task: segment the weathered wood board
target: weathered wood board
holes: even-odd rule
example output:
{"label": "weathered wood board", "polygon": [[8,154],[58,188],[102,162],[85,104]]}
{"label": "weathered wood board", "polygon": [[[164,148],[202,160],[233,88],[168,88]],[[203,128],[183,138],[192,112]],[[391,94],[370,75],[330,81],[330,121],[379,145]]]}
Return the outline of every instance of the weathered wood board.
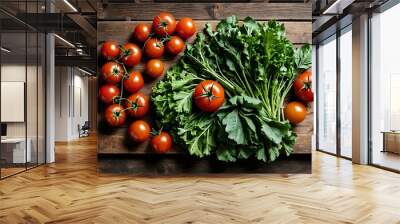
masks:
{"label": "weathered wood board", "polygon": [[[295,45],[299,46],[305,43],[311,43],[311,5],[308,3],[295,3],[291,4],[283,3],[221,3],[217,4],[205,3],[193,3],[193,8],[189,8],[188,4],[182,3],[157,3],[157,11],[150,6],[156,3],[132,3],[130,4],[110,4],[98,12],[99,20],[97,25],[98,33],[98,41],[102,41],[110,39],[119,41],[121,44],[132,40],[132,32],[136,24],[140,22],[151,24],[151,20],[155,15],[161,11],[169,11],[175,15],[178,21],[179,17],[188,16],[194,18],[197,26],[197,31],[201,31],[205,24],[210,23],[213,27],[222,19],[229,15],[236,14],[241,19],[247,16],[251,16],[259,20],[266,20],[273,19],[282,20],[286,28],[288,37]],[[127,127],[132,121],[128,120],[125,127],[113,129],[106,127],[102,121],[102,112],[104,108],[101,104],[99,105],[98,146],[99,161],[101,161],[100,169],[109,172],[111,167],[116,167],[115,171],[121,172],[121,170],[132,170],[132,167],[143,167],[137,170],[143,170],[148,160],[147,155],[155,155],[149,146],[148,142],[138,144],[131,141],[127,135]],[[311,151],[311,139],[313,131],[313,115],[311,110],[305,121],[295,128],[295,130],[298,136],[294,154],[310,155]],[[178,161],[187,153],[185,149],[175,146],[168,154],[167,168]],[[151,95],[151,87],[159,80],[149,79],[144,73],[145,85],[141,92],[149,96]],[[179,57],[173,58],[163,58],[167,70]],[[154,116],[150,113],[144,119],[152,125]],[[210,172],[205,167],[203,159],[199,168],[205,172]],[[143,69],[143,63],[132,69],[142,71]],[[125,159],[120,161],[118,158],[126,157],[129,155],[130,160]],[[304,172],[304,169],[292,169],[296,172]],[[178,172],[186,172],[185,170],[179,169],[174,169]],[[102,60],[99,56],[99,66],[101,66]],[[116,160],[121,162],[118,169]],[[114,21],[121,20],[129,19],[131,21]],[[193,41],[194,37],[189,40],[189,42]],[[176,155],[173,159],[169,157]],[[301,164],[305,164],[303,159]],[[172,173],[163,171],[162,173]],[[262,169],[256,172],[262,172]]]}

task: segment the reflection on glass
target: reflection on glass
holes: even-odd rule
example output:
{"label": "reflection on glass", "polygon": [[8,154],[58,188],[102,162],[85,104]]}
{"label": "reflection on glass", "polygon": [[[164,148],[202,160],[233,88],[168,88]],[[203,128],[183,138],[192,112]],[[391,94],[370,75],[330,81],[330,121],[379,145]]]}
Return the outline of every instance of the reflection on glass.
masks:
{"label": "reflection on glass", "polygon": [[352,37],[351,26],[350,30],[342,34],[340,38],[340,70],[341,68],[340,77],[340,104],[341,136],[341,145],[340,149],[341,151],[341,155],[347,157],[352,158]]}
{"label": "reflection on glass", "polygon": [[3,32],[1,35],[1,41],[2,47],[9,49],[9,52],[2,51],[1,64],[1,122],[3,126],[3,130],[1,142],[2,173],[2,177],[8,176],[22,171],[26,169],[26,162],[30,162],[32,153],[30,146],[30,141],[27,145],[26,136],[25,103],[26,75],[26,32]]}
{"label": "reflection on glass", "polygon": [[399,46],[400,32],[392,27],[398,27],[398,21],[400,21],[400,5],[397,5],[392,8],[380,14],[374,15],[371,22],[372,28],[372,54],[371,95],[371,119],[372,123],[371,127],[372,139],[372,163],[393,169],[400,170],[400,105],[399,101],[400,89],[400,72],[398,51],[400,53],[400,44]]}
{"label": "reflection on glass", "polygon": [[335,37],[333,37],[325,43],[320,45],[318,49],[318,94],[318,138],[318,149],[332,153],[336,153],[336,42]]}
{"label": "reflection on glass", "polygon": [[[0,26],[1,42],[1,56],[0,60],[1,72],[1,132],[2,138],[0,148],[0,179],[35,166],[45,163],[45,72],[44,68],[45,62],[45,35],[38,30],[10,16],[0,12],[1,22]],[[6,6],[9,11],[21,18],[27,13],[43,13],[45,9],[45,0],[35,1],[16,0],[3,2],[2,6]],[[35,23],[31,20],[39,19],[39,17],[34,16],[29,21]]]}

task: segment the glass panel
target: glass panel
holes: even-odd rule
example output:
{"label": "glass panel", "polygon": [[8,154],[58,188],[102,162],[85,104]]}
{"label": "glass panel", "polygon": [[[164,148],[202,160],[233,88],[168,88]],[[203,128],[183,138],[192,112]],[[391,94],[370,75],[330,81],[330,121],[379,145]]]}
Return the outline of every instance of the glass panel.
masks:
{"label": "glass panel", "polygon": [[[25,26],[13,26],[7,23],[15,23],[11,17],[10,20],[3,20],[1,32],[1,82],[1,124],[2,122],[1,156],[2,178],[22,171],[26,169],[26,161],[31,162],[31,150],[27,151],[25,110],[26,76],[27,72],[26,59],[26,37]],[[20,2],[18,6],[23,8],[23,3]],[[1,18],[8,18],[2,13]]]}
{"label": "glass panel", "polygon": [[372,30],[372,54],[371,95],[371,111],[372,156],[372,163],[393,169],[400,170],[400,102],[398,98],[400,94],[400,70],[398,56],[400,49],[398,42],[400,38],[400,32],[392,27],[398,27],[398,21],[400,21],[400,4],[380,14],[374,15],[371,20]]}
{"label": "glass panel", "polygon": [[345,33],[341,35],[340,40],[340,70],[341,68],[340,77],[340,104],[341,136],[341,155],[351,158],[352,156],[352,34],[351,29]]}
{"label": "glass panel", "polygon": [[[27,142],[28,146],[26,150],[31,151],[30,156],[30,160],[28,160],[27,167],[29,168],[37,166],[38,161],[38,141],[37,136],[38,128],[38,93],[37,95],[38,88],[37,83],[38,85],[38,34],[36,30],[28,28],[27,26],[27,80],[26,84],[27,88],[26,106],[27,120]],[[37,1],[29,1],[27,6],[26,13],[38,13],[38,6]],[[36,24],[39,17],[35,16],[28,19],[34,24]]]}
{"label": "glass panel", "polygon": [[38,164],[42,164],[45,163],[45,106],[45,87],[46,89],[45,82],[45,61],[46,57],[45,50],[45,35],[39,32],[38,39],[38,75],[37,79],[38,85],[38,106],[37,104],[38,110],[38,144],[37,142],[38,148]]}
{"label": "glass panel", "polygon": [[27,70],[27,96],[26,100],[27,106],[26,108],[27,112],[27,141],[28,145],[27,149],[31,151],[30,156],[31,157],[27,164],[28,168],[33,167],[37,165],[38,155],[38,143],[37,139],[38,125],[38,118],[37,120],[38,112],[38,101],[38,97],[37,93],[38,89],[37,85],[38,83],[38,69],[37,65],[38,61],[38,52],[37,45],[38,37],[36,32],[27,33],[28,42],[27,51],[28,55]]}
{"label": "glass panel", "polygon": [[325,43],[321,44],[318,49],[318,97],[318,149],[332,153],[336,153],[336,40],[334,35],[332,38]]}

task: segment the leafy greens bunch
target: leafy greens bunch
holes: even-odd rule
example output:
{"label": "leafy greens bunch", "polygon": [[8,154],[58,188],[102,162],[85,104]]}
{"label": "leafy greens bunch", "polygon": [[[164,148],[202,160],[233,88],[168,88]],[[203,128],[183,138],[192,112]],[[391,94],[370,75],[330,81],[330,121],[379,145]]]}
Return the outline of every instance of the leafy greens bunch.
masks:
{"label": "leafy greens bunch", "polygon": [[[296,135],[288,121],[284,119],[282,111],[284,102],[298,73],[311,66],[311,50],[309,44],[297,49],[287,38],[283,24],[273,21],[267,23],[257,22],[248,16],[240,25],[235,15],[219,22],[214,32],[209,24],[198,34],[194,44],[188,45],[184,54],[179,61],[169,69],[163,80],[153,87],[152,101],[155,106],[158,124],[171,130],[175,140],[184,145],[192,155],[202,157],[215,154],[220,161],[232,161],[254,157],[265,162],[275,160],[282,152],[288,155],[293,151],[293,146],[296,140]],[[202,112],[193,106],[193,95],[194,87],[203,80],[217,80],[225,89],[226,99],[224,104],[217,112],[211,113]]]}

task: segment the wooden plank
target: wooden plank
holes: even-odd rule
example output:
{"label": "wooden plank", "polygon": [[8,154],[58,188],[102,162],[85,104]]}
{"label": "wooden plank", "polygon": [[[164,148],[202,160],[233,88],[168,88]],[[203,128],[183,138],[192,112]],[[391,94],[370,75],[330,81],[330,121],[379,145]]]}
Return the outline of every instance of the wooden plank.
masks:
{"label": "wooden plank", "polygon": [[103,20],[124,20],[128,19],[137,20],[152,20],[159,12],[164,11],[173,12],[176,18],[186,17],[189,16],[197,20],[219,20],[231,15],[236,15],[241,19],[250,16],[258,20],[268,20],[272,19],[281,20],[304,20],[311,21],[312,17],[312,10],[311,3],[271,3],[265,2],[263,3],[139,3],[135,4],[129,3],[115,3],[106,5],[104,8],[99,7],[98,14],[98,19]]}
{"label": "wooden plank", "polygon": [[272,163],[267,163],[259,161],[255,159],[241,160],[234,163],[221,162],[215,159],[215,157],[200,159],[187,155],[161,155],[157,154],[153,155],[145,154],[147,155],[137,155],[133,156],[119,155],[99,155],[97,166],[101,173],[114,173],[138,175],[174,175],[196,174],[241,173],[311,173],[311,154],[285,156],[281,157]]}
{"label": "wooden plank", "polygon": [[[98,22],[97,28],[99,41],[102,40],[113,39],[121,42],[125,42],[131,38],[130,36],[133,31],[136,24],[141,23],[152,23],[148,21],[105,21],[103,22]],[[296,44],[311,43],[312,39],[312,24],[309,22],[290,22],[288,21],[283,23],[286,29],[288,39],[293,43]],[[202,29],[206,23],[210,23],[214,28],[218,23],[220,21],[206,21],[195,21],[198,28],[197,31],[202,31]]]}

